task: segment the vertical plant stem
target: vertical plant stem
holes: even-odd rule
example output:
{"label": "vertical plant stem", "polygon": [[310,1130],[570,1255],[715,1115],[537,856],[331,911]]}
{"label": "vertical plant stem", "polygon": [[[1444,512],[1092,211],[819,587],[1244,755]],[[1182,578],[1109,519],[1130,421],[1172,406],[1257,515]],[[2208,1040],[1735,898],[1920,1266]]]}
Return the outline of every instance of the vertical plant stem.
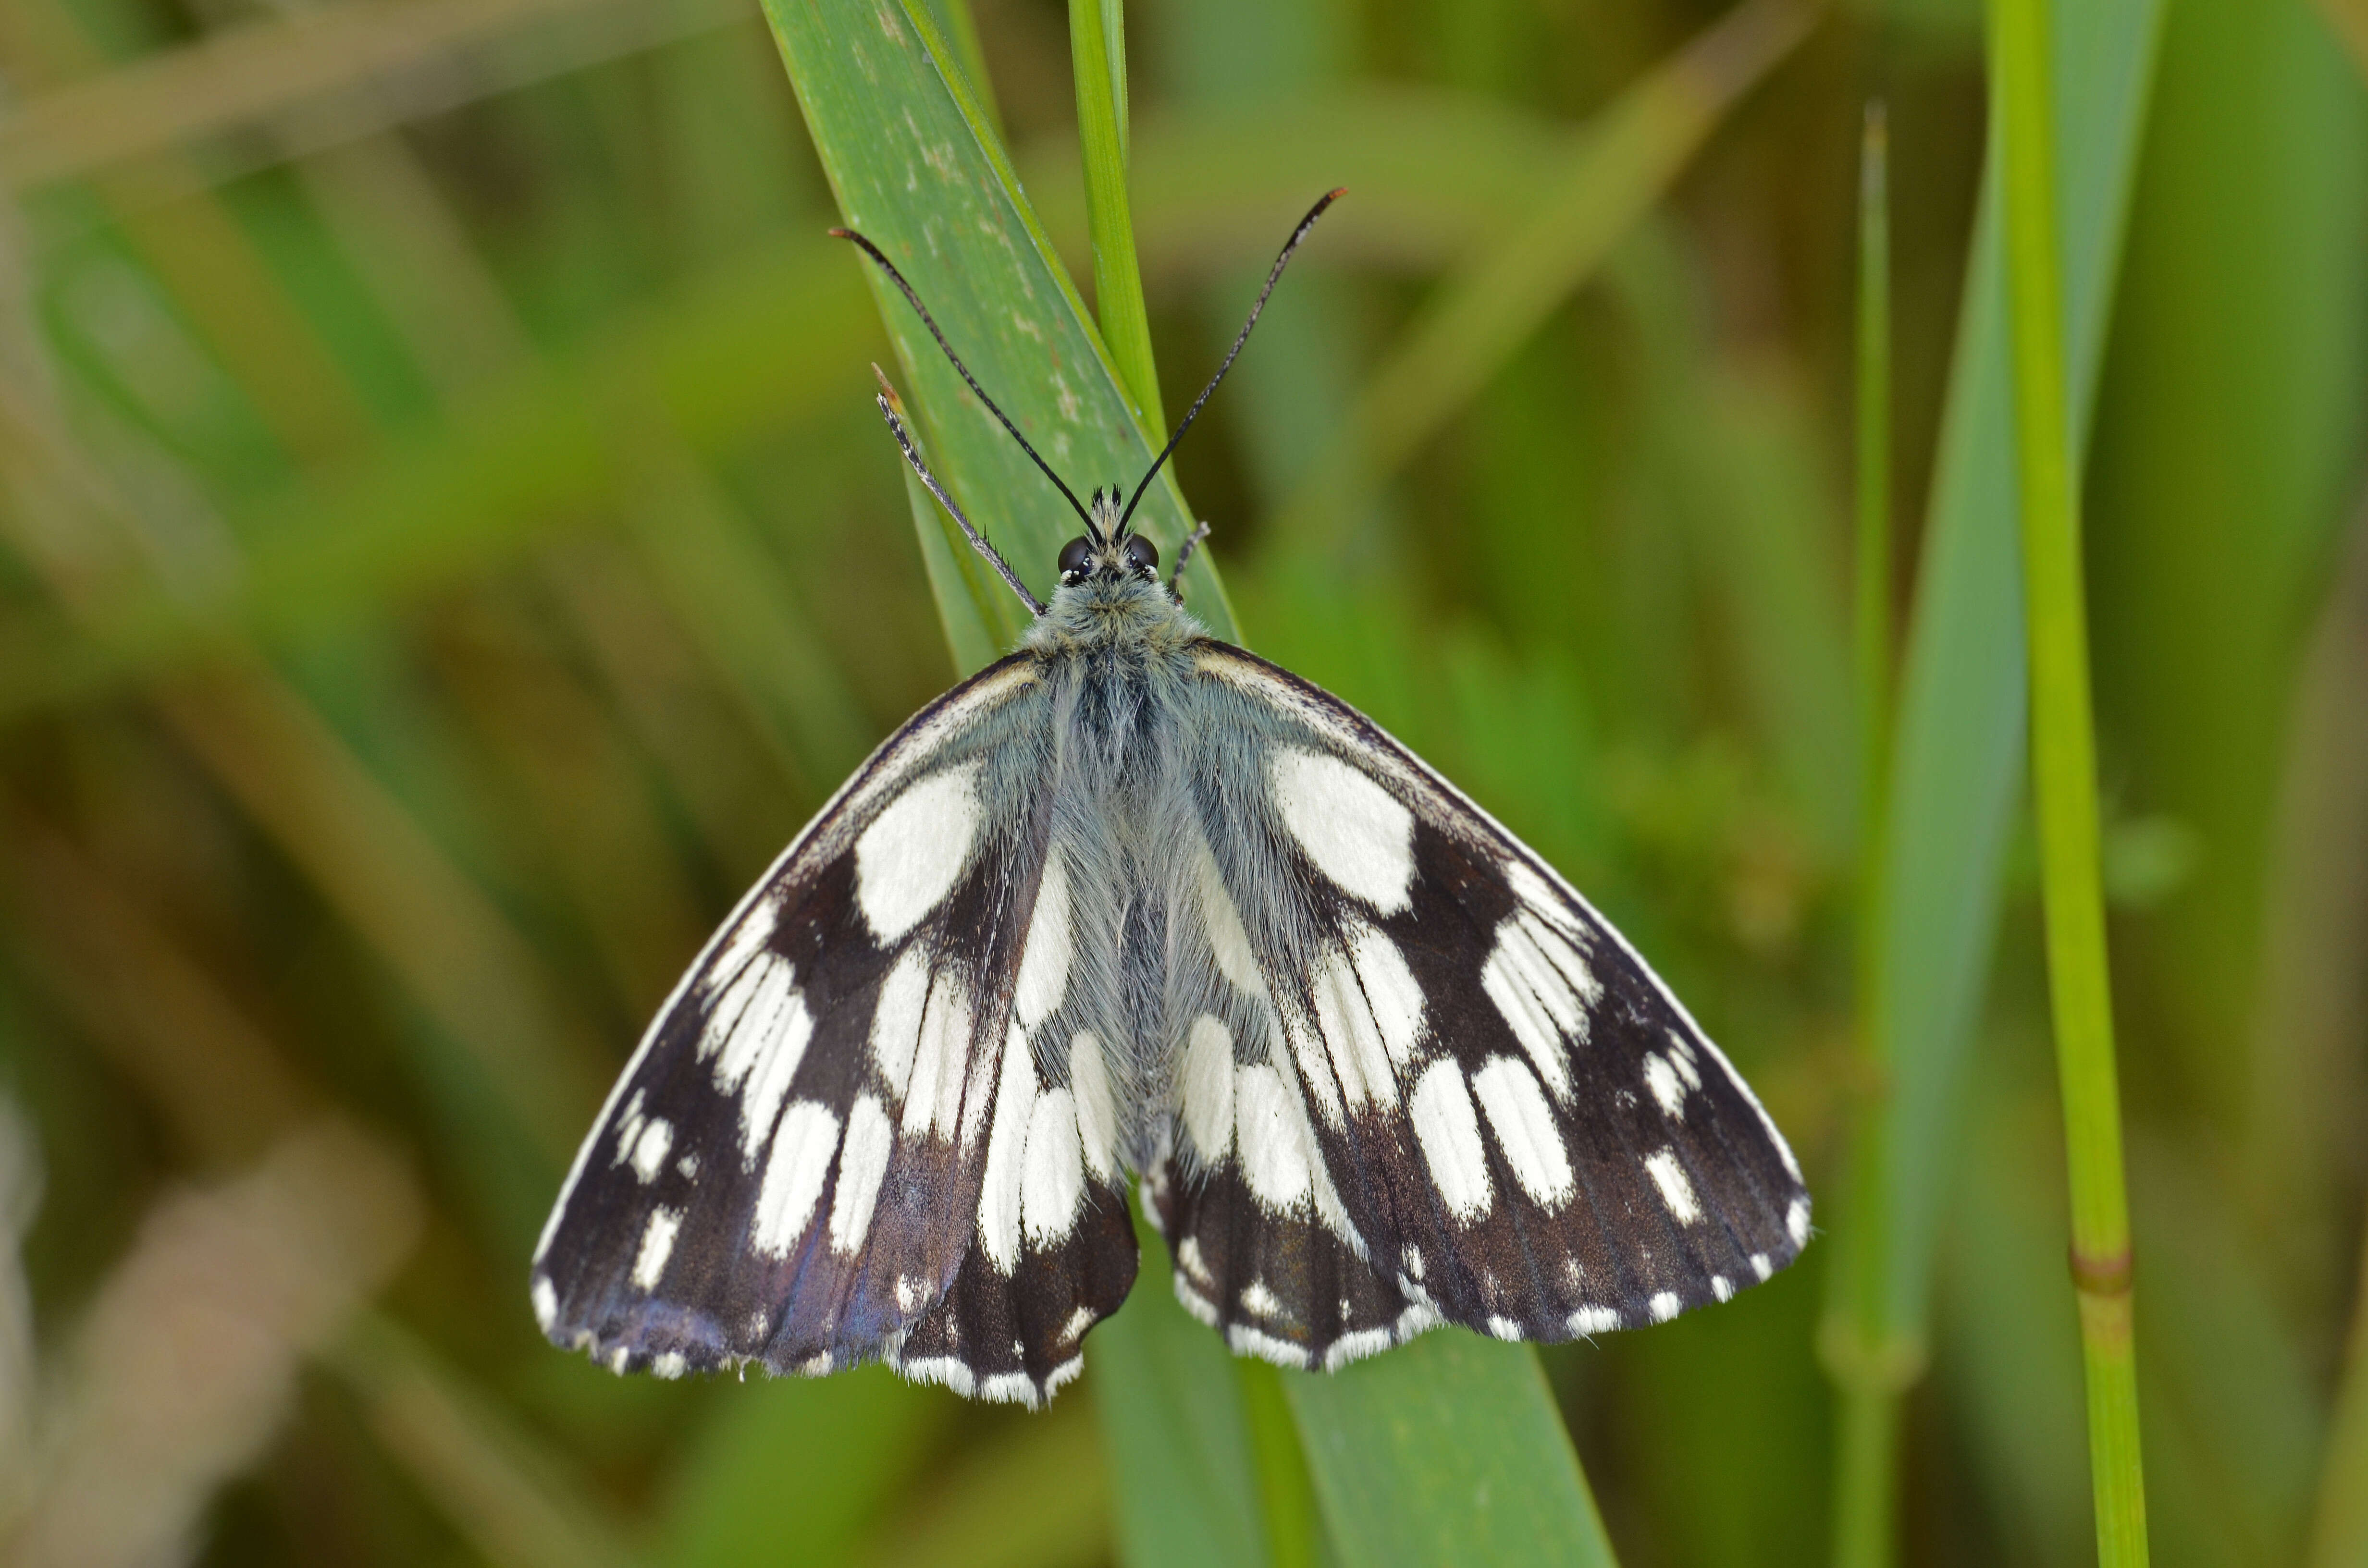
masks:
{"label": "vertical plant stem", "polygon": [[1990,12],[1994,119],[2002,144],[2030,688],[2033,798],[2039,833],[2049,976],[2068,1165],[2073,1271],[2081,1324],[2099,1561],[2108,1568],[2145,1563],[2147,1543],[2135,1369],[2131,1256],[2100,880],[2090,686],[2077,488],[2066,383],[2054,167],[2051,41],[2046,0],[1994,0]]}
{"label": "vertical plant stem", "polygon": [[[1860,701],[1861,850],[1866,881],[1873,882],[1886,799],[1894,678],[1892,605],[1890,250],[1887,172],[1887,117],[1884,103],[1868,104],[1862,131],[1859,221],[1859,288],[1856,355],[1856,522],[1855,644]],[[1870,942],[1861,940],[1860,983],[1866,983],[1875,972]]]}
{"label": "vertical plant stem", "polygon": [[1886,119],[1882,103],[1866,108],[1861,158],[1856,411],[1856,528],[1854,643],[1860,736],[1859,907],[1855,978],[1857,1100],[1845,1187],[1845,1214],[1820,1357],[1839,1392],[1833,1541],[1837,1568],[1881,1568],[1893,1555],[1896,1454],[1901,1395],[1921,1368],[1921,1353],[1891,1316],[1888,1292],[1892,1051],[1883,1026],[1883,842],[1888,806],[1888,765],[1894,696],[1890,482],[1890,324]]}
{"label": "vertical plant stem", "polygon": [[1096,310],[1103,340],[1139,419],[1154,434],[1165,429],[1135,248],[1126,180],[1128,138],[1121,0],[1070,0],[1070,28],[1080,143],[1085,166],[1089,227],[1094,262]]}

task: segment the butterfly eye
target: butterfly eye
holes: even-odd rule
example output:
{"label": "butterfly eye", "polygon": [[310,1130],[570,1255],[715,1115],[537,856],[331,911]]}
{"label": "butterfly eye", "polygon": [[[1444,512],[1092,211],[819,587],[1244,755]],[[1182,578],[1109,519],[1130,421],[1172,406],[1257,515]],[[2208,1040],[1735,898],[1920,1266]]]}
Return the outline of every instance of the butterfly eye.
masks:
{"label": "butterfly eye", "polygon": [[1155,544],[1148,539],[1139,534],[1130,536],[1124,545],[1128,564],[1136,571],[1145,574],[1155,574],[1158,562],[1158,552]]}
{"label": "butterfly eye", "polygon": [[1089,566],[1093,552],[1089,539],[1080,535],[1067,542],[1061,551],[1057,562],[1059,573],[1064,581],[1084,575]]}

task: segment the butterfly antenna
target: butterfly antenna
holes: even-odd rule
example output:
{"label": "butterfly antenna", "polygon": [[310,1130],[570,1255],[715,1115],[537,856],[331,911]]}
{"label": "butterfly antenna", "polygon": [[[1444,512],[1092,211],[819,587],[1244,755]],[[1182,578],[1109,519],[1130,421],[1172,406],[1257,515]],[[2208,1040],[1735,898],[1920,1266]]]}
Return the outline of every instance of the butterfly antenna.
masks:
{"label": "butterfly antenna", "polygon": [[1345,187],[1330,190],[1314,204],[1291,234],[1276,259],[1245,324],[1214,375],[1198,396],[1135,490],[1121,517],[1116,533],[1122,538],[1134,510],[1155,478],[1239,355],[1289,260],[1329,206],[1345,192]]}
{"label": "butterfly antenna", "polygon": [[1046,607],[1037,599],[1003,556],[978,532],[926,464],[900,417],[901,400],[876,364],[872,369],[882,389],[875,400],[905,459],[924,484],[953,517],[974,550],[992,565],[1033,615],[1041,616]]}
{"label": "butterfly antenna", "polygon": [[1091,529],[1091,517],[1072,492],[981,386],[953,348],[910,284],[873,242],[851,229],[834,227],[827,231],[831,236],[848,240],[859,246],[886,273],[907,300],[955,369],[983,403]]}

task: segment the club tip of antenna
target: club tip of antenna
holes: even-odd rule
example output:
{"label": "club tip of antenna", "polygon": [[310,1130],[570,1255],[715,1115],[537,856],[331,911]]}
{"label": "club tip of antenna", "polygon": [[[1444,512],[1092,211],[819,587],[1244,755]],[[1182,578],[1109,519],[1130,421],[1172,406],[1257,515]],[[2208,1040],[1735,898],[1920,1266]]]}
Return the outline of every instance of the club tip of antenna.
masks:
{"label": "club tip of antenna", "polygon": [[825,231],[829,237],[850,240],[859,237],[856,232],[848,228],[838,226],[832,226]]}
{"label": "club tip of antenna", "polygon": [[1327,202],[1336,200],[1348,193],[1348,187],[1344,186],[1331,189],[1325,195]]}

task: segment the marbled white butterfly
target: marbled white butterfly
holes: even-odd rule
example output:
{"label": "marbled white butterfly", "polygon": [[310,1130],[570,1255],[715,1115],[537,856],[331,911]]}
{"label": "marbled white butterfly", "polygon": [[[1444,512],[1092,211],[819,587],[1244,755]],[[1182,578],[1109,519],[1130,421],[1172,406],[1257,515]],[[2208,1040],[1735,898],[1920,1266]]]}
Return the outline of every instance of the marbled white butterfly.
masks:
{"label": "marbled white butterfly", "polygon": [[[1178,1295],[1236,1350],[1293,1367],[1336,1369],[1446,1321],[1508,1339],[1558,1340],[1662,1320],[1770,1277],[1806,1242],[1810,1204],[1796,1161],[1748,1088],[1630,945],[1550,868],[1394,739],[1328,693],[1202,631],[1131,521],[1114,489],[1083,506],[1034,453],[1087,527],[1061,553],[1053,601],[1042,605],[934,480],[885,394],[880,404],[908,461],[1036,617],[1015,652],[926,708],[874,753],[725,920],[653,1022],[578,1155],[534,1256],[530,1299],[551,1339],[662,1377],[748,1363],[812,1375],[873,1359],[972,1396],[1038,1404],[1080,1369],[1082,1338],[1124,1300],[1138,1267],[1127,1176],[1173,1251]],[[1284,246],[1233,350],[1152,467],[1155,474],[1240,351],[1285,264],[1338,191],[1315,204]],[[1023,445],[884,255],[844,231],[887,271],[977,394]]]}

